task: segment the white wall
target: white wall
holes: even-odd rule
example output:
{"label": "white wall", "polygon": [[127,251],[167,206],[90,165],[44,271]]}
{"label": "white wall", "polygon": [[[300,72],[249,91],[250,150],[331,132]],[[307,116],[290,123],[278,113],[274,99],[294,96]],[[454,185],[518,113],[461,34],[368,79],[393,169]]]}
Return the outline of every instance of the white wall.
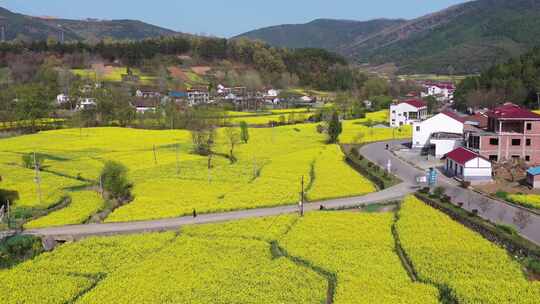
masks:
{"label": "white wall", "polygon": [[429,145],[429,141],[432,134],[442,132],[459,134],[463,134],[464,124],[446,115],[441,113],[441,114],[436,115],[429,119],[422,122],[416,123],[413,124],[413,140],[412,144],[413,148],[422,148]]}
{"label": "white wall", "polygon": [[[390,109],[389,122],[391,127],[398,127],[402,125],[408,125],[415,121],[421,120],[422,114],[419,112],[424,111],[427,115],[427,108],[419,109],[409,104],[405,103],[398,104],[391,104]],[[408,118],[408,112],[414,112],[418,113],[418,119],[412,119],[412,120]]]}
{"label": "white wall", "polygon": [[451,139],[442,139],[440,140],[431,140],[430,144],[435,144],[436,149],[435,150],[435,154],[437,157],[441,157],[452,151],[460,146],[461,146],[462,141],[461,140]]}

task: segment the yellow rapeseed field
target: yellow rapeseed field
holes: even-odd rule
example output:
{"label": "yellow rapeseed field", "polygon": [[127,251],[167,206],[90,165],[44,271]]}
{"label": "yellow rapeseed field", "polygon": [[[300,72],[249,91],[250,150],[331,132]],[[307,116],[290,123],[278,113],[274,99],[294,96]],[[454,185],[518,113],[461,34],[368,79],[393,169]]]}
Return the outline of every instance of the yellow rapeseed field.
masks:
{"label": "yellow rapeseed field", "polygon": [[[15,204],[15,208],[34,208],[45,209],[78,192],[88,190],[96,184],[99,173],[106,161],[111,160],[122,162],[129,170],[129,177],[134,185],[133,194],[134,200],[111,214],[105,221],[111,222],[167,218],[191,214],[194,209],[201,213],[244,209],[297,203],[300,197],[301,180],[304,175],[308,199],[315,200],[366,194],[375,190],[371,183],[352,169],[344,162],[342,153],[337,145],[326,145],[324,135],[316,132],[316,124],[300,124],[283,127],[250,129],[250,142],[235,146],[235,155],[239,162],[232,164],[223,155],[229,154],[229,146],[223,130],[219,130],[215,149],[219,154],[213,158],[210,170],[207,158],[192,153],[191,135],[188,131],[178,130],[161,131],[114,128],[69,129],[42,132],[37,134],[0,140],[3,149],[0,153],[0,173],[3,177],[2,188],[19,191],[20,199]],[[27,228],[81,223],[104,204],[98,196],[88,196],[76,200],[65,210],[53,212],[45,218],[26,224]],[[41,195],[42,199],[40,204],[34,170],[23,168],[21,158],[22,154],[35,152],[45,156],[44,169],[40,174]],[[343,139],[349,137],[364,126],[351,125],[345,121]],[[386,112],[369,113],[367,119],[383,122],[386,118]]]}
{"label": "yellow rapeseed field", "polygon": [[451,291],[451,295],[459,303],[521,303],[528,304],[537,303],[540,298],[540,282],[530,283],[525,277],[519,263],[513,260],[504,249],[500,248],[441,213],[423,203],[411,196],[406,199],[399,214],[400,218],[397,224],[397,230],[404,249],[422,280],[448,287]]}

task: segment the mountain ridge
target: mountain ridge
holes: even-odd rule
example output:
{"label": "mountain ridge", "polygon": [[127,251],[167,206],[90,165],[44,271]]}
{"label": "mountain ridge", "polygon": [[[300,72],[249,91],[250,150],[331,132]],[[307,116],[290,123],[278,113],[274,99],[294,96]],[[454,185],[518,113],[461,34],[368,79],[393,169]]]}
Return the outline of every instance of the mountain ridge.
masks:
{"label": "mountain ridge", "polygon": [[[374,65],[393,63],[397,65],[401,73],[459,73],[463,74],[476,73],[494,64],[502,62],[521,54],[540,43],[540,0],[476,0],[454,5],[442,10],[413,19],[387,25],[363,35],[341,38],[340,34],[331,30],[339,30],[340,26],[334,26],[322,32],[334,45],[301,43],[310,37],[307,32],[304,37],[294,36],[295,45],[283,43],[279,46],[292,47],[320,47],[335,51],[359,63],[368,63]],[[273,34],[266,28],[263,35],[256,31],[237,36],[263,40],[272,44],[272,40],[267,38]],[[281,35],[285,37],[286,33],[283,28]],[[343,22],[342,27],[348,26]],[[309,22],[302,26],[309,26]]]}
{"label": "mountain ridge", "polygon": [[139,20],[124,19],[112,20],[92,20],[94,19],[81,20],[61,18],[37,17],[16,13],[0,6],[0,25],[5,27],[6,40],[24,39],[27,40],[45,40],[52,37],[59,40],[63,31],[65,41],[100,40],[106,38],[111,38],[120,40],[125,39],[139,40],[164,36],[183,35],[183,33],[146,23]]}

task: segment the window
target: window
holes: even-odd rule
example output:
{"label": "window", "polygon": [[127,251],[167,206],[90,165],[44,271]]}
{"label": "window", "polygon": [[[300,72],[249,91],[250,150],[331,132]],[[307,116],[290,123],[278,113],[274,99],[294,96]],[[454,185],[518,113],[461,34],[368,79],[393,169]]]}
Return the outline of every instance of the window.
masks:
{"label": "window", "polygon": [[499,139],[497,138],[490,138],[489,143],[491,144],[489,145],[493,145],[497,146],[499,143]]}
{"label": "window", "polygon": [[526,139],[526,146],[531,146],[531,139]]}
{"label": "window", "polygon": [[521,140],[519,139],[512,139],[512,146],[520,146],[521,144]]}
{"label": "window", "polygon": [[394,110],[391,112],[394,114],[397,112]]}
{"label": "window", "polygon": [[525,160],[526,162],[530,162],[531,158],[528,154],[526,157],[525,155]]}
{"label": "window", "polygon": [[530,131],[531,129],[532,131],[532,123],[527,123],[526,125],[526,129]]}
{"label": "window", "polygon": [[420,126],[417,126],[416,129],[417,132],[420,132]]}
{"label": "window", "polygon": [[498,160],[498,156],[496,155],[490,155],[489,158],[490,161],[497,162]]}
{"label": "window", "polygon": [[513,162],[518,162],[520,160],[520,156],[518,155],[512,155],[512,157],[511,157]]}

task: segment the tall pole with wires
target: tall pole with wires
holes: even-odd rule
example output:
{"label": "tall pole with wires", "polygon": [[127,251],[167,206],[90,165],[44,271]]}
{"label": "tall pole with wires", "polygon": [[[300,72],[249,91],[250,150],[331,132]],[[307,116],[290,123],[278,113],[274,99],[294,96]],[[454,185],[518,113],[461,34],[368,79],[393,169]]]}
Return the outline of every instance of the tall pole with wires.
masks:
{"label": "tall pole with wires", "polygon": [[304,191],[304,176],[302,176],[301,183],[301,187],[300,204],[300,216],[303,217],[304,215],[304,202],[305,198]]}
{"label": "tall pole with wires", "polygon": [[40,170],[39,165],[37,161],[36,152],[34,152],[33,156],[35,171],[35,181],[37,185],[38,197],[40,206],[42,203],[42,198],[41,185]]}

